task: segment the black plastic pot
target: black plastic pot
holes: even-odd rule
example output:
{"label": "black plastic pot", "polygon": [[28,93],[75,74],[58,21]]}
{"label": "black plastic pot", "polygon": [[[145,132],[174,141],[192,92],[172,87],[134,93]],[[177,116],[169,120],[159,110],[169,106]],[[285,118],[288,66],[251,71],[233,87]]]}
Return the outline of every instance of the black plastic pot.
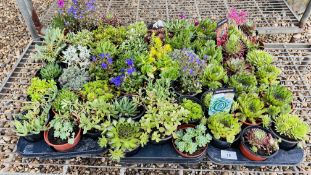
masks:
{"label": "black plastic pot", "polygon": [[241,134],[238,134],[235,139],[232,143],[230,143],[226,141],[221,140],[214,138],[213,134],[210,135],[212,135],[212,139],[211,144],[216,147],[222,149],[227,149],[233,147],[233,148],[237,148],[239,144],[239,139],[240,141]]}
{"label": "black plastic pot", "polygon": [[281,139],[281,143],[279,143],[279,147],[282,149],[286,150],[290,150],[296,147],[299,142],[300,141],[298,141],[291,139],[285,137],[280,134],[275,130],[275,126],[274,123],[270,126],[270,130],[273,135],[278,138]]}
{"label": "black plastic pot", "polygon": [[93,139],[99,139],[97,138],[101,137],[101,132],[97,130],[92,130],[88,131],[85,135],[87,137],[89,137]]}
{"label": "black plastic pot", "polygon": [[137,153],[139,153],[137,152],[141,150],[141,146],[139,146],[133,150],[129,151],[125,151],[124,153],[125,157],[129,157],[135,155]]}
{"label": "black plastic pot", "polygon": [[[125,116],[121,116],[125,118],[130,118],[134,120],[135,121],[139,121],[144,114],[145,114],[146,110],[145,106],[143,105],[139,106],[138,108],[140,112],[135,116],[133,117]],[[125,95],[123,96],[122,96],[117,99],[118,101],[122,99],[123,97],[127,97],[131,99],[132,99],[132,96],[130,95]]]}
{"label": "black plastic pot", "polygon": [[[205,109],[201,102],[198,98],[191,96],[185,95],[187,96],[180,96],[177,100],[180,105],[182,103],[183,99],[187,99],[192,101],[200,105],[203,111],[204,116],[206,113]],[[201,120],[191,120],[191,121],[187,123],[191,124],[199,124],[199,121]]]}
{"label": "black plastic pot", "polygon": [[172,135],[169,136],[165,138],[163,138],[158,142],[157,142],[153,140],[151,140],[151,143],[156,145],[160,145],[170,142],[171,138],[172,140]]}

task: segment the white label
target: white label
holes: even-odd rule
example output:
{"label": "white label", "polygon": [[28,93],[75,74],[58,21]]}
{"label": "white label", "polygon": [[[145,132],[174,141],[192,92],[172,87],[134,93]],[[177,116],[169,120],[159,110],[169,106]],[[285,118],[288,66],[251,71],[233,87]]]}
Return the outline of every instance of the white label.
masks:
{"label": "white label", "polygon": [[224,159],[237,160],[237,156],[236,152],[233,151],[221,150],[221,158]]}

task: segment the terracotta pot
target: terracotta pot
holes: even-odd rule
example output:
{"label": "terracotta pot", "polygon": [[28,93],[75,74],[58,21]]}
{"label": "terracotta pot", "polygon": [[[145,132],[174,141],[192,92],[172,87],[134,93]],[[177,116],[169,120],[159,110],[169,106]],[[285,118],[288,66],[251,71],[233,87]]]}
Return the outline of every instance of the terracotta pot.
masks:
{"label": "terracotta pot", "polygon": [[65,143],[67,144],[56,145],[51,143],[48,138],[48,132],[50,131],[45,131],[44,134],[44,139],[47,144],[52,147],[56,150],[60,152],[66,152],[72,150],[79,142],[81,138],[81,128],[79,128],[79,130],[74,139],[74,143],[73,144]]}
{"label": "terracotta pot", "polygon": [[256,124],[250,123],[246,121],[241,121],[241,123],[245,126],[258,126],[262,124],[261,120],[260,122],[256,122]]}
{"label": "terracotta pot", "polygon": [[[174,148],[177,153],[183,157],[188,158],[194,158],[199,157],[206,153],[207,147],[207,146],[196,151],[195,153],[191,154],[182,152],[178,150],[174,142],[175,142],[175,139],[172,139],[172,143]],[[179,126],[178,125],[178,130],[180,130],[188,128],[195,128],[195,125],[189,124],[183,124]]]}

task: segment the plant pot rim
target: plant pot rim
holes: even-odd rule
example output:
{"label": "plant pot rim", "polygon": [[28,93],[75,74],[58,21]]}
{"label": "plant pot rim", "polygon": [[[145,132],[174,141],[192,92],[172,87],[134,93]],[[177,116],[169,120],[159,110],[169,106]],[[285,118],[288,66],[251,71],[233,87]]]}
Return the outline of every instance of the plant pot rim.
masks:
{"label": "plant pot rim", "polygon": [[[194,158],[202,156],[206,151],[208,146],[208,144],[204,147],[199,147],[201,148],[197,149],[201,151],[196,154],[192,154],[186,153],[179,151],[175,144],[175,139],[172,139],[172,144],[176,152],[183,157],[190,158]],[[183,124],[179,125],[177,130],[183,130],[187,128],[195,128],[196,125],[190,124]]]}
{"label": "plant pot rim", "polygon": [[269,126],[269,128],[271,132],[275,137],[280,138],[280,139],[285,141],[289,143],[296,144],[301,141],[297,140],[286,138],[280,134],[275,130],[275,126],[274,122],[271,123],[273,124]]}
{"label": "plant pot rim", "polygon": [[[248,126],[258,126],[262,124],[262,121],[258,122],[256,122],[256,124],[251,123],[247,122],[247,120],[244,121],[240,120],[241,123]],[[235,115],[235,114],[234,113],[234,115]]]}
{"label": "plant pot rim", "polygon": [[[251,153],[256,156],[264,159],[270,158],[274,156],[278,153],[279,149],[275,151],[270,155],[266,156],[264,155],[260,155],[256,153],[255,153],[245,144],[244,135],[246,132],[247,131],[250,129],[254,128],[258,128],[266,132],[266,133],[270,133],[273,137],[274,136],[270,131],[262,127],[258,126],[249,126],[245,128],[244,128],[242,132],[241,133],[241,140],[240,144],[246,148],[244,149],[246,149]],[[276,139],[275,136],[274,139]]]}
{"label": "plant pot rim", "polygon": [[[139,104],[138,109],[141,108],[141,112],[140,110],[139,112],[136,116],[130,117],[132,116],[122,116],[122,117],[127,119],[130,118],[133,120],[139,120],[146,112],[146,107],[143,103],[142,105],[140,105]],[[131,99],[133,99],[131,98],[135,95],[122,95],[123,96],[119,96],[117,99],[117,101],[121,100],[123,97],[127,97]]]}
{"label": "plant pot rim", "polygon": [[232,144],[241,138],[241,132],[239,132],[236,136],[235,134],[235,138],[232,143],[222,140],[215,138],[212,132],[210,132],[212,137],[212,139],[213,139],[219,142],[225,142],[231,144]]}
{"label": "plant pot rim", "polygon": [[198,94],[202,92],[191,92],[185,93],[177,90],[174,85],[177,85],[175,84],[179,81],[176,80],[172,82],[171,87],[174,92],[179,96],[190,96],[194,97]]}
{"label": "plant pot rim", "polygon": [[[45,131],[44,132],[44,139],[48,145],[53,147],[69,145],[74,145],[72,144],[67,143],[63,144],[59,144],[59,145],[51,143],[48,138],[48,136],[49,130]],[[78,137],[80,137],[82,130],[80,127],[79,130],[77,134],[75,136],[74,140],[78,139]]]}

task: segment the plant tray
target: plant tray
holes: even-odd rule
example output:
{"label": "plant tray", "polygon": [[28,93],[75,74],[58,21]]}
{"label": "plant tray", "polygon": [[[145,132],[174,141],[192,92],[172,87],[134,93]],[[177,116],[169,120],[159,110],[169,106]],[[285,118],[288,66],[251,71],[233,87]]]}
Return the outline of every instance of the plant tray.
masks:
{"label": "plant tray", "polygon": [[72,150],[68,152],[58,152],[54,150],[54,149],[47,145],[43,139],[37,142],[30,142],[24,139],[25,138],[20,138],[17,144],[17,152],[24,157],[35,157],[51,159],[62,158],[72,158],[77,156],[86,155],[97,155],[103,153],[104,153],[108,150],[106,148],[102,148],[98,145],[97,141],[91,138],[83,136],[77,146]]}
{"label": "plant tray", "polygon": [[224,150],[222,150],[213,146],[213,145],[209,144],[207,151],[207,155],[209,159],[213,162],[217,164],[228,165],[235,165],[256,166],[291,166],[299,164],[303,159],[304,155],[304,153],[303,149],[297,147],[291,150],[287,151],[280,149],[277,155],[264,161],[252,161],[243,156],[239,149],[237,148],[231,148]]}
{"label": "plant tray", "polygon": [[131,164],[142,163],[146,164],[150,163],[169,163],[188,164],[193,164],[200,163],[200,161],[202,161],[206,154],[202,154],[202,156],[197,158],[185,158],[181,156],[176,152],[171,143],[172,142],[168,142],[160,145],[157,145],[149,143],[135,154],[135,155],[121,159],[121,164]]}

